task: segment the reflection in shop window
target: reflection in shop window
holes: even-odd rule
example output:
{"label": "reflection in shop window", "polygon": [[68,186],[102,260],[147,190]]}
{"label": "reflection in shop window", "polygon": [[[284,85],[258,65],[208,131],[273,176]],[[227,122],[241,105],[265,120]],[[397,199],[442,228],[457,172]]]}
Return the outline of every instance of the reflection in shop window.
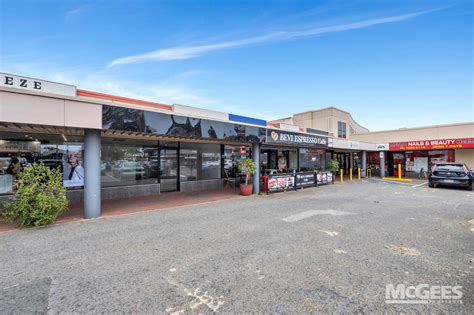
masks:
{"label": "reflection in shop window", "polygon": [[240,172],[239,167],[238,169],[239,162],[248,157],[249,157],[249,147],[244,146],[240,146],[224,145],[224,171],[226,176],[232,178],[236,177]]}
{"label": "reflection in shop window", "polygon": [[137,141],[118,139],[103,139],[101,150],[101,178],[102,186],[120,186],[146,184],[150,184],[157,183],[158,173],[158,155],[157,142],[151,141]]}
{"label": "reflection in shop window", "polygon": [[323,150],[308,148],[300,148],[299,154],[300,158],[300,171],[325,170],[325,151]]}
{"label": "reflection in shop window", "polygon": [[187,181],[211,179],[216,179],[221,178],[221,169],[220,146],[219,144],[205,144],[181,143],[180,150],[180,181]]}
{"label": "reflection in shop window", "polygon": [[6,194],[13,193],[15,188],[14,183],[24,168],[34,163],[42,163],[49,167],[56,168],[60,170],[63,174],[63,182],[65,187],[72,188],[81,188],[84,184],[84,171],[82,159],[83,146],[81,137],[69,136],[66,143],[60,135],[12,133],[6,133],[0,133],[0,194]]}

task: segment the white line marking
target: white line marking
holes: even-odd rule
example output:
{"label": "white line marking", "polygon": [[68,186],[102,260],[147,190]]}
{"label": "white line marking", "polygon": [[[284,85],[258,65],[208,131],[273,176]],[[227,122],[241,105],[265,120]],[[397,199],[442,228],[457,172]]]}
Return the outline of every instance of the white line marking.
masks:
{"label": "white line marking", "polygon": [[321,230],[319,231],[322,232],[330,236],[337,236],[339,233],[335,231],[331,231]]}
{"label": "white line marking", "polygon": [[427,304],[430,302],[427,300],[386,300],[385,302],[388,304]]}
{"label": "white line marking", "polygon": [[336,210],[329,209],[327,210],[311,210],[303,212],[283,218],[282,220],[288,222],[296,222],[313,216],[320,215],[330,215],[334,216],[349,215],[354,215],[355,213]]}
{"label": "white line marking", "polygon": [[426,184],[426,182],[416,185],[412,186],[412,188],[416,188],[422,186]]}

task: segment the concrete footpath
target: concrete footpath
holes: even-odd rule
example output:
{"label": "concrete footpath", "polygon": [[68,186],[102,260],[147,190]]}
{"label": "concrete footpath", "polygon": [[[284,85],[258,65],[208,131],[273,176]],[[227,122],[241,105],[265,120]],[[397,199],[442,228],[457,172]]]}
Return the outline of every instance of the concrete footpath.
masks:
{"label": "concrete footpath", "polygon": [[[353,313],[412,312],[471,313],[473,309],[474,235],[473,191],[384,184],[374,181],[339,184],[265,196],[253,196],[107,218],[99,220],[73,222],[44,228],[17,230],[0,234],[0,255],[2,262],[0,293],[0,313],[158,313],[162,314],[229,313]],[[462,301],[430,301],[426,304],[388,304],[385,295],[387,284],[462,286]]]}

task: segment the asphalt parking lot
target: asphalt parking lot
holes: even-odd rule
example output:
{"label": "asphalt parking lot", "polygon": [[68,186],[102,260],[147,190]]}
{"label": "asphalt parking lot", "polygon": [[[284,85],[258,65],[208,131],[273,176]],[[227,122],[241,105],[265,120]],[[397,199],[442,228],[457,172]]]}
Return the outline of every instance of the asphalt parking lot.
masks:
{"label": "asphalt parking lot", "polygon": [[[426,185],[390,184],[378,181],[365,181],[327,186],[265,196],[256,196],[103,219],[1,233],[0,238],[1,275],[0,313],[63,312],[111,313],[115,312],[188,314],[195,313],[234,313],[379,312],[383,311],[416,312],[442,312],[471,313],[474,307],[474,220],[474,192],[451,189],[430,189]],[[384,297],[387,284],[462,286],[462,303],[431,301],[427,304],[387,304]]]}

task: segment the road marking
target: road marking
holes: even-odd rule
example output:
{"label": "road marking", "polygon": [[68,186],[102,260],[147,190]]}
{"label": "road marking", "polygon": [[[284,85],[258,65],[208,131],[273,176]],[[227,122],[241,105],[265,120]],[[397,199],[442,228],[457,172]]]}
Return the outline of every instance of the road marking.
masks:
{"label": "road marking", "polygon": [[414,248],[412,248],[390,244],[391,245],[386,245],[385,247],[393,251],[405,256],[419,256],[421,253],[417,250]]}
{"label": "road marking", "polygon": [[412,186],[412,188],[416,188],[422,186],[426,184],[426,182],[423,182],[423,183],[416,185]]}
{"label": "road marking", "polygon": [[349,215],[354,215],[355,213],[336,210],[329,209],[327,210],[311,210],[303,212],[283,218],[282,220],[288,222],[296,222],[313,216],[320,215],[330,215],[334,216]]}
{"label": "road marking", "polygon": [[207,291],[203,293],[201,292],[199,288],[197,288],[193,291],[186,289],[185,290],[188,296],[192,297],[193,299],[189,304],[191,310],[195,311],[200,305],[204,305],[214,312],[216,312],[220,307],[220,306],[224,304],[224,297],[222,296],[217,297],[219,298],[215,298],[209,295]]}
{"label": "road marking", "polygon": [[319,231],[322,232],[330,236],[337,236],[339,233],[335,231],[331,231],[321,230]]}
{"label": "road marking", "polygon": [[343,250],[339,249],[334,249],[334,252],[338,254],[347,254],[347,252]]}

